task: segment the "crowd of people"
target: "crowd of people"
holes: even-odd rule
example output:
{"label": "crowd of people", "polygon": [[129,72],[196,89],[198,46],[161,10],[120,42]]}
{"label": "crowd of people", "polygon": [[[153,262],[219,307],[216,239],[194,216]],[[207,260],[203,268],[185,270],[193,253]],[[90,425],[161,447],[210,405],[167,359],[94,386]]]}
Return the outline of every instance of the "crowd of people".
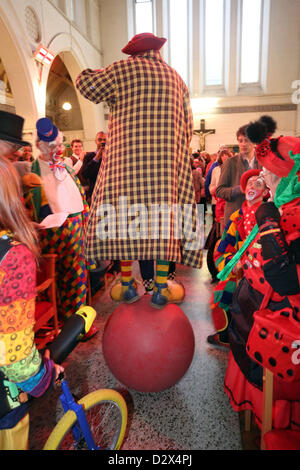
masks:
{"label": "crowd of people", "polygon": [[[108,262],[119,263],[120,281],[112,288],[111,295],[114,300],[130,303],[138,301],[140,297],[132,271],[132,261],[138,260],[146,294],[151,294],[150,304],[155,308],[163,308],[166,304],[183,300],[184,288],[179,296],[170,280],[174,281],[177,263],[200,269],[202,264],[202,247],[189,248],[197,217],[197,205],[204,205],[204,223],[208,223],[208,211],[211,206],[213,226],[208,238],[213,246],[214,273],[211,312],[215,330],[206,340],[215,347],[224,346],[230,351],[224,389],[235,411],[251,409],[261,423],[262,367],[270,367],[276,376],[275,384],[277,396],[283,402],[300,397],[300,374],[288,361],[290,356],[281,351],[286,360],[283,367],[281,357],[263,359],[265,351],[259,350],[253,355],[248,339],[254,323],[254,313],[260,310],[266,292],[265,307],[275,314],[294,319],[294,335],[300,332],[300,267],[300,181],[300,139],[293,137],[273,137],[277,125],[269,115],[240,127],[236,134],[240,152],[234,154],[224,145],[211,155],[205,152],[190,152],[193,123],[187,88],[176,72],[162,60],[159,51],[166,40],[147,33],[133,38],[122,51],[131,56],[106,68],[94,71],[87,69],[78,76],[76,86],[81,94],[95,103],[102,101],[113,103],[108,134],[97,132],[94,152],[84,152],[82,140],[76,139],[71,142],[72,155],[64,156],[63,135],[49,118],[41,118],[36,123],[35,145],[39,156],[32,159],[32,146],[22,140],[23,117],[0,111],[0,307],[1,311],[0,350],[0,448],[26,448],[28,441],[27,395],[40,396],[50,385],[62,368],[51,361],[48,351],[42,356],[35,346],[33,335],[36,263],[40,253],[56,253],[56,260],[58,313],[61,324],[87,302],[89,288],[94,294],[103,284],[100,274]],[[106,203],[119,208],[120,198],[125,193],[128,205],[173,204],[190,204],[192,208],[191,223],[180,240],[171,232],[168,239],[99,237],[99,207]],[[150,89],[142,88],[139,101],[131,96],[130,89],[140,86],[139,77],[144,74]],[[292,407],[288,420],[300,426],[300,409]],[[281,424],[286,417],[282,408],[276,406],[276,422]],[[97,334],[98,329],[94,325],[81,340],[86,341]],[[61,221],[49,226],[49,216],[65,214]],[[156,99],[159,113],[146,105]],[[132,115],[137,129],[132,133]],[[286,373],[290,381],[287,388]]]}

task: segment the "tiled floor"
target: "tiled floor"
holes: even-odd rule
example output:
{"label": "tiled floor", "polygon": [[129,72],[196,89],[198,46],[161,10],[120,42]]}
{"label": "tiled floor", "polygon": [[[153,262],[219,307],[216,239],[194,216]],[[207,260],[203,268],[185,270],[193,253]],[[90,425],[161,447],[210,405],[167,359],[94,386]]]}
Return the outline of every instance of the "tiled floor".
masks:
{"label": "tiled floor", "polygon": [[[223,390],[223,380],[226,368],[228,354],[227,350],[215,349],[206,343],[206,336],[214,331],[209,310],[209,301],[212,288],[204,256],[203,268],[199,270],[185,267],[178,267],[177,275],[186,288],[186,297],[181,307],[191,322],[195,337],[195,351],[192,363],[185,375],[174,387],[160,393],[142,393],[127,389],[114,378],[107,366],[102,353],[101,340],[105,322],[116,306],[111,300],[108,292],[103,292],[94,299],[94,306],[98,313],[96,323],[100,328],[100,332],[89,342],[79,344],[69,357],[65,364],[66,372],[70,387],[75,394],[80,397],[98,388],[114,388],[122,393],[127,402],[129,413],[128,427],[123,446],[123,450],[164,450],[168,449],[185,450],[237,450],[242,449],[240,428],[238,415],[231,408]],[[41,449],[55,422],[62,412],[58,398],[59,390],[51,390],[44,396],[32,403],[30,414],[31,419],[30,446],[32,450]],[[138,267],[136,263],[133,271],[138,272]]]}

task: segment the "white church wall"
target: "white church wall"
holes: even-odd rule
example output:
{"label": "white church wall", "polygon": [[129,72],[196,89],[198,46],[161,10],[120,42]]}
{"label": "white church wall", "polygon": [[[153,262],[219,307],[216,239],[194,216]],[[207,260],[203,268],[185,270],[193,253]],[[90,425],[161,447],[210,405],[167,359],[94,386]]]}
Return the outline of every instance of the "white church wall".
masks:
{"label": "white church wall", "polygon": [[[26,0],[1,0],[0,7],[0,30],[3,34],[1,38],[7,37],[6,44],[0,45],[0,54],[7,72],[9,80],[13,85],[15,110],[25,118],[24,129],[27,140],[33,140],[35,123],[38,118],[45,116],[47,78],[49,73],[49,68],[44,66],[40,75],[41,69],[33,57],[34,51],[39,44],[43,44],[55,55],[65,53],[66,65],[73,81],[84,68],[99,68],[102,64],[100,30],[99,26],[93,32],[93,44],[86,34],[88,20],[94,16],[95,12],[99,16],[99,3],[95,0],[91,0],[90,6],[94,9],[86,15],[89,4],[82,0],[76,0],[77,7],[73,8],[74,22],[66,15],[70,13],[70,0]],[[84,126],[84,141],[86,149],[94,148],[94,139],[97,131],[105,127],[103,106],[97,106],[78,95]]]}
{"label": "white church wall", "polygon": [[106,66],[113,62],[126,58],[127,56],[121,52],[122,48],[128,43],[128,9],[130,10],[131,5],[130,0],[100,0],[101,22],[101,33],[103,52],[103,65]]}
{"label": "white church wall", "polygon": [[[236,132],[241,126],[257,119],[261,116],[261,113],[254,112],[256,113],[241,113],[215,114],[205,115],[205,122],[206,128],[212,129],[216,129],[216,133],[206,136],[206,151],[209,153],[215,153],[221,145],[237,145]],[[278,112],[275,111],[270,113],[277,123],[277,130],[275,135],[294,135],[295,116],[296,112],[282,111]],[[192,141],[191,146],[194,152],[199,149],[199,136],[194,135]],[[195,118],[195,128],[199,129],[200,116]]]}

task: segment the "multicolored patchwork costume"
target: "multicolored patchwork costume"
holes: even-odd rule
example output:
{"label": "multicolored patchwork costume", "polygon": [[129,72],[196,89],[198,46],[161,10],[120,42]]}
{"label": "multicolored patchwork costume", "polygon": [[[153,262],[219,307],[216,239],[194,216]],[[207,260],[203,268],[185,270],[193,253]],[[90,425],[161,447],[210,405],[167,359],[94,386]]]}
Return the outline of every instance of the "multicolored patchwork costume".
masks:
{"label": "multicolored patchwork costume", "polygon": [[[60,318],[67,318],[82,306],[86,304],[87,288],[87,268],[84,253],[84,236],[87,217],[89,208],[85,198],[85,194],[79,180],[72,169],[65,165],[66,170],[73,178],[82,197],[84,210],[80,212],[69,215],[61,227],[41,230],[40,235],[42,253],[53,253],[57,254],[56,267],[57,278],[59,279],[59,284],[57,284],[57,292],[58,296],[57,301],[58,314]],[[27,207],[30,211],[32,219],[39,223],[48,215],[52,213],[47,200],[42,185],[29,190],[25,197],[25,202]],[[31,172],[40,176],[41,172],[38,160],[36,160],[31,167]]]}
{"label": "multicolored patchwork costume", "polygon": [[27,393],[39,397],[48,387],[52,380],[53,368],[53,362],[42,358],[36,348],[34,342],[36,268],[36,263],[32,254],[26,246],[14,240],[11,232],[4,231],[0,233],[0,429],[6,429],[14,427],[25,415],[27,411]]}
{"label": "multicolored patchwork costume", "polygon": [[[247,202],[244,202],[241,208],[232,214],[226,226],[214,257],[215,263],[219,271],[222,271],[225,266],[233,257],[241,247],[244,241],[256,223],[255,218],[255,213],[261,202],[258,203],[251,207],[248,207]],[[229,308],[231,304],[234,292],[237,286],[238,279],[236,274],[231,273],[227,279],[219,282],[213,291],[211,302],[211,311],[213,320],[221,342],[228,343],[228,328],[230,321],[230,315]]]}

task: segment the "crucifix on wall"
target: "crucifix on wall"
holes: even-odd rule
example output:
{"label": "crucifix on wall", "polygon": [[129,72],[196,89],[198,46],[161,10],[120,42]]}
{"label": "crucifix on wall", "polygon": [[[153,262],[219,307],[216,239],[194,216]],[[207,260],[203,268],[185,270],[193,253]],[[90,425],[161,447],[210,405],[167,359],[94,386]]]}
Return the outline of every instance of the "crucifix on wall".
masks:
{"label": "crucifix on wall", "polygon": [[205,119],[201,119],[200,122],[200,129],[198,129],[194,130],[194,134],[199,136],[200,138],[200,151],[205,151],[205,139],[207,135],[211,134],[215,134],[215,129],[206,129],[205,126]]}

